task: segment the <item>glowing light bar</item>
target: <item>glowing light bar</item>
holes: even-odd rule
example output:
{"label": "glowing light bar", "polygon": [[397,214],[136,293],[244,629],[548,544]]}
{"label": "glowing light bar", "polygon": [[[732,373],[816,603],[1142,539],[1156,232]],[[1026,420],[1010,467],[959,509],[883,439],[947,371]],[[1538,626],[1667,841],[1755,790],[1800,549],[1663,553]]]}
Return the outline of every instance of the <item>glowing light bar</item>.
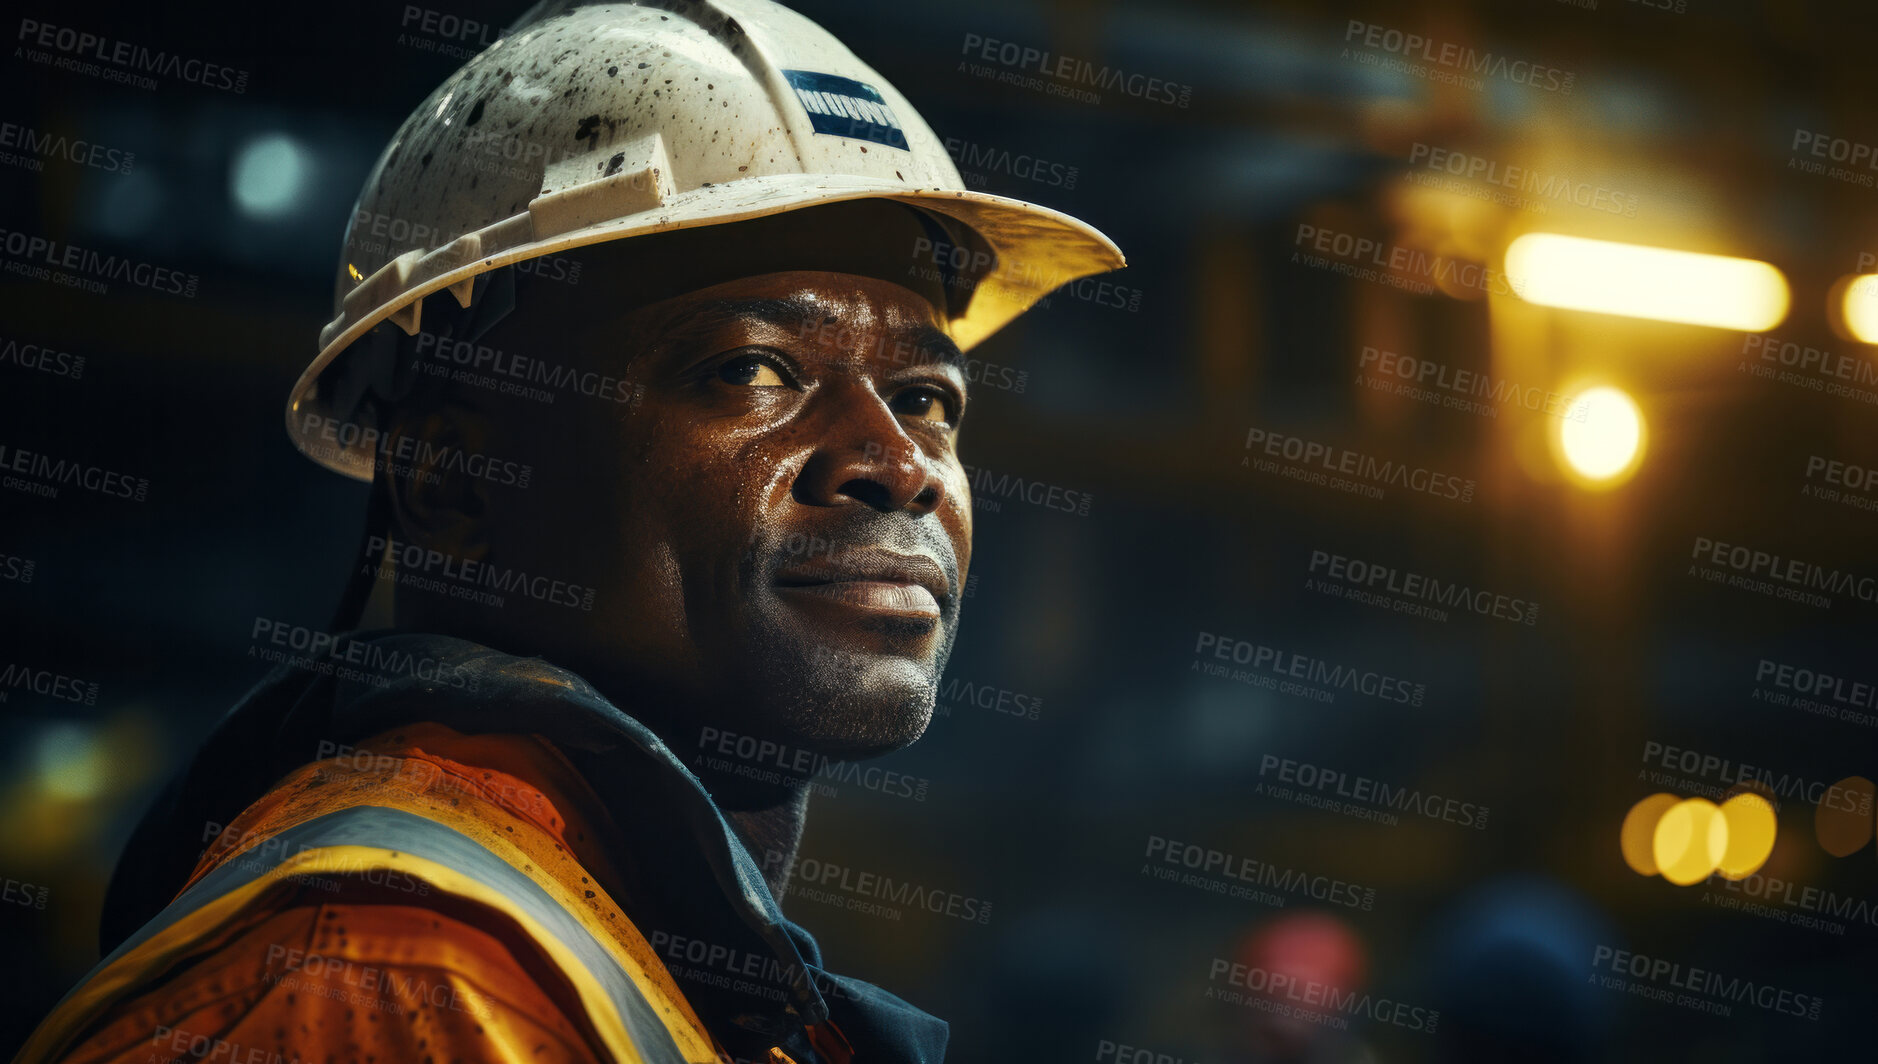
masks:
{"label": "glowing light bar", "polygon": [[1791,300],[1787,283],[1779,269],[1760,261],[1543,233],[1528,233],[1516,239],[1507,250],[1504,264],[1510,285],[1524,300],[1541,305],[1665,321],[1759,332],[1773,327],[1785,318]]}

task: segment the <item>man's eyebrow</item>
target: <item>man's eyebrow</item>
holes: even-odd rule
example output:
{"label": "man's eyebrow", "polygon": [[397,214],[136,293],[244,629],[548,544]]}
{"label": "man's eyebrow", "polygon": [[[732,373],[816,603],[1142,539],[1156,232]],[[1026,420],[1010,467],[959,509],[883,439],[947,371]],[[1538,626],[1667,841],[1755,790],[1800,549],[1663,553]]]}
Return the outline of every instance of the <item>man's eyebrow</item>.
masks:
{"label": "man's eyebrow", "polygon": [[704,303],[667,323],[665,331],[704,331],[752,319],[777,324],[798,324],[819,320],[824,311],[807,301],[793,297],[718,300]]}
{"label": "man's eyebrow", "polygon": [[[719,300],[702,304],[681,314],[667,323],[661,331],[668,335],[708,331],[742,322],[755,321],[796,327],[806,336],[832,317],[826,309],[814,302],[794,296]],[[915,364],[944,364],[965,373],[967,359],[952,337],[935,325],[926,321],[905,331],[905,342],[916,353]]]}
{"label": "man's eyebrow", "polygon": [[920,363],[931,362],[956,368],[962,373],[966,373],[966,357],[953,339],[942,330],[928,322],[910,331],[908,338],[920,356]]}

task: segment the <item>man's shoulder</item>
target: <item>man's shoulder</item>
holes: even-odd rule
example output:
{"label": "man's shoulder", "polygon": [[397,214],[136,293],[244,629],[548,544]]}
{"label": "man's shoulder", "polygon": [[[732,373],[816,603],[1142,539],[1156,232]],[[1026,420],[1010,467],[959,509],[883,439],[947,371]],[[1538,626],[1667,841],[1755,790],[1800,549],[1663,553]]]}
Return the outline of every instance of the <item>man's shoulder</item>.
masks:
{"label": "man's shoulder", "polygon": [[496,914],[466,910],[440,898],[416,905],[355,890],[316,900],[309,885],[296,894],[256,906],[180,960],[161,980],[120,998],[95,1020],[63,1060],[118,1061],[201,1057],[253,1064],[330,1058],[395,1060],[520,1058],[580,1061],[607,1059],[599,1037],[549,959]]}
{"label": "man's shoulder", "polygon": [[[221,972],[204,984],[225,993],[238,984],[275,1000],[373,1000],[362,982],[391,980],[422,1012],[443,1009],[476,986],[483,996],[527,984],[536,995],[565,990],[560,1012],[618,1059],[637,1059],[635,1045],[657,1048],[644,1059],[714,1060],[712,1040],[650,946],[568,842],[571,781],[555,776],[552,748],[523,736],[462,736],[441,726],[417,725],[346,748],[292,771],[227,825],[207,825],[208,845],[185,889],[68,998],[61,1042],[96,1024],[98,1011],[170,980],[180,956]],[[303,921],[309,905],[321,915],[303,934],[252,931],[291,912]],[[186,1029],[147,1010],[117,1021],[138,1032]],[[366,1023],[386,1012],[352,1002]]]}

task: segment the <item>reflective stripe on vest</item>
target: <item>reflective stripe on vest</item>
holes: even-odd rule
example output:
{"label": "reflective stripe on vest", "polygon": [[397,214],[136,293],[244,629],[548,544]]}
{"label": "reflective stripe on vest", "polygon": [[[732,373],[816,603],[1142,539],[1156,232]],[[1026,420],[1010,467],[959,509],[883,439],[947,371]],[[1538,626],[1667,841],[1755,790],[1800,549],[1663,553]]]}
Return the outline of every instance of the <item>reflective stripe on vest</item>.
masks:
{"label": "reflective stripe on vest", "polygon": [[296,877],[362,874],[381,870],[411,875],[449,893],[490,907],[511,917],[573,984],[587,1017],[614,1057],[625,1064],[686,1064],[687,1059],[632,977],[582,923],[531,877],[460,831],[430,819],[394,808],[359,804],[290,826],[210,871],[104,960],[60,1002],[15,1058],[20,1063],[58,1058],[87,1025],[118,997],[139,987],[275,886]]}

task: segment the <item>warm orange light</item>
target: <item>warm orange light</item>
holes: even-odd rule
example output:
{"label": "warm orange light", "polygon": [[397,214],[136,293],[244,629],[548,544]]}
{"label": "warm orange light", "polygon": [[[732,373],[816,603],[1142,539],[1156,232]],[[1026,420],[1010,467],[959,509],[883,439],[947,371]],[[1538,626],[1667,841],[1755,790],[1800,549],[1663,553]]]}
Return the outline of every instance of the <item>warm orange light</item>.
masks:
{"label": "warm orange light", "polygon": [[1816,836],[1822,848],[1834,856],[1841,857],[1855,853],[1874,838],[1873,808],[1875,792],[1873,781],[1855,775],[1844,779],[1830,787],[1817,804],[1815,818]]}
{"label": "warm orange light", "polygon": [[1640,468],[1647,443],[1648,427],[1638,403],[1624,390],[1610,385],[1596,384],[1573,390],[1569,387],[1562,390],[1572,397],[1563,416],[1554,420],[1548,431],[1553,454],[1570,481],[1585,489],[1604,490],[1622,485]]}
{"label": "warm orange light", "polygon": [[1878,274],[1862,274],[1844,283],[1839,309],[1845,327],[1855,339],[1868,344],[1878,344]]}
{"label": "warm orange light", "polygon": [[1777,834],[1777,818],[1769,799],[1757,793],[1743,792],[1730,797],[1721,804],[1720,813],[1727,826],[1727,841],[1725,851],[1718,863],[1718,872],[1727,879],[1741,880],[1757,871],[1771,855]]}
{"label": "warm orange light", "polygon": [[1648,796],[1636,803],[1627,814],[1620,829],[1620,847],[1626,864],[1640,875],[1652,876],[1657,874],[1658,869],[1653,850],[1653,841],[1657,825],[1662,815],[1680,801],[1673,793],[1659,793]]}
{"label": "warm orange light", "polygon": [[1526,301],[1546,306],[1756,332],[1772,328],[1785,318],[1791,298],[1785,276],[1768,262],[1546,233],[1528,233],[1513,241],[1505,255],[1505,271],[1512,289]]}
{"label": "warm orange light", "polygon": [[1684,887],[1699,882],[1715,872],[1728,847],[1728,823],[1715,804],[1697,796],[1679,802],[1666,811],[1656,825],[1652,851],[1659,872],[1668,881]]}

